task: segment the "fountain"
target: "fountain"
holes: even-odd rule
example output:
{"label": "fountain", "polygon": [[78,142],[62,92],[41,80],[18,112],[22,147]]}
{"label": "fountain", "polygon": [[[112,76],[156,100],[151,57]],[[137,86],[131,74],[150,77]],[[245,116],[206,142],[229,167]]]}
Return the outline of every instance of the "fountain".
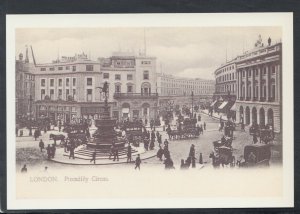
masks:
{"label": "fountain", "polygon": [[93,136],[94,137],[93,141],[88,143],[87,146],[88,148],[97,149],[102,149],[106,150],[111,148],[112,144],[113,145],[117,148],[124,148],[125,144],[125,140],[117,137],[117,134],[114,128],[116,124],[116,119],[111,118],[110,116],[108,102],[108,95],[107,97],[108,89],[108,84],[106,81],[103,86],[104,87],[97,87],[103,90],[99,93],[104,93],[105,97],[104,110],[102,114],[100,115],[100,119],[95,120],[95,125],[97,128]]}

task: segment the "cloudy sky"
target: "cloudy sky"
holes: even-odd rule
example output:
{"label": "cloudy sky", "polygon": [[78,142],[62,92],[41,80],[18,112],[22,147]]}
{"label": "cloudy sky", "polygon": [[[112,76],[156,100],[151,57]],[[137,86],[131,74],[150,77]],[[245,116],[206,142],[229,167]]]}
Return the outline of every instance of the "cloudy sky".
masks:
{"label": "cloudy sky", "polygon": [[16,29],[16,56],[21,52],[25,54],[25,45],[32,45],[37,63],[46,63],[58,58],[58,54],[61,56],[73,56],[77,53],[85,52],[95,60],[99,57],[109,57],[113,52],[120,51],[139,53],[139,50],[144,52],[144,32],[145,32],[147,55],[153,56],[157,57],[157,72],[161,72],[171,74],[186,77],[214,79],[213,73],[215,69],[226,61],[226,49],[228,61],[245,51],[253,48],[259,34],[262,36],[263,42],[266,44],[269,37],[274,41],[281,41],[281,28],[275,27],[239,27],[231,28],[227,27],[199,28],[173,28],[80,28],[60,29],[56,28],[32,29]]}

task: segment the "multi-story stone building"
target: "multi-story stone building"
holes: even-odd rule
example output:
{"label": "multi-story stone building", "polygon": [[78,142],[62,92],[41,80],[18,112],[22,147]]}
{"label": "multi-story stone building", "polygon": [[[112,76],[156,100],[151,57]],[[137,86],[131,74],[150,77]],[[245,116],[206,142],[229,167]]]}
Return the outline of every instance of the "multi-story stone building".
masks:
{"label": "multi-story stone building", "polygon": [[236,103],[237,115],[238,115],[237,120],[247,125],[256,124],[264,125],[268,124],[273,127],[275,132],[281,132],[281,106],[282,86],[281,82],[282,78],[282,43],[271,44],[271,38],[268,41],[268,46],[262,46],[262,45],[236,58],[237,80],[237,99]]}
{"label": "multi-story stone building", "polygon": [[[159,95],[160,105],[165,105],[165,103],[170,101],[170,100],[174,101],[174,105],[178,105],[180,108],[184,105],[191,105],[194,100],[194,104],[198,105],[199,103],[210,102],[212,97],[215,90],[215,80],[208,80],[196,78],[184,78],[165,74],[161,73],[157,73],[157,91]],[[191,98],[193,93],[193,99]]]}
{"label": "multi-story stone building", "polygon": [[156,58],[146,56],[145,54],[137,56],[131,53],[125,53],[117,52],[112,54],[112,56],[108,58],[99,58],[101,65],[101,72],[103,76],[103,81],[107,81],[109,84],[109,101],[116,101],[116,104],[113,108],[113,117],[121,119],[127,118],[131,119],[136,118],[140,118],[149,120],[156,118],[158,98],[156,90]]}
{"label": "multi-story stone building", "polygon": [[103,109],[104,103],[100,96],[100,92],[96,87],[103,86],[102,76],[100,70],[100,62],[89,60],[86,54],[82,53],[83,54],[78,54],[73,57],[64,57],[51,63],[43,64],[36,64],[35,69],[35,95],[36,117],[46,116],[54,120],[60,119],[64,121],[68,122],[73,118],[98,118]]}
{"label": "multi-story stone building", "polygon": [[32,102],[35,95],[35,90],[34,92],[35,84],[35,77],[33,73],[34,69],[33,63],[29,63],[28,53],[28,49],[26,49],[26,56],[24,61],[23,56],[22,52],[19,55],[18,61],[17,59],[15,63],[16,87],[16,117],[17,119],[22,117],[23,118],[25,117],[28,118],[33,116],[34,109],[32,105],[34,103]]}
{"label": "multi-story stone building", "polygon": [[223,112],[228,114],[231,112],[230,111],[235,113],[234,109],[231,108],[235,105],[237,87],[236,76],[236,68],[235,59],[225,63],[215,70],[215,92],[213,98],[215,102],[213,104],[214,109],[217,111]]}
{"label": "multi-story stone building", "polygon": [[217,70],[216,68],[215,75],[216,83],[214,97],[217,98],[221,98],[225,99],[228,98],[228,94],[232,96],[233,99],[237,98],[236,97],[236,68],[235,59],[231,61],[226,63],[227,64],[221,65]]}

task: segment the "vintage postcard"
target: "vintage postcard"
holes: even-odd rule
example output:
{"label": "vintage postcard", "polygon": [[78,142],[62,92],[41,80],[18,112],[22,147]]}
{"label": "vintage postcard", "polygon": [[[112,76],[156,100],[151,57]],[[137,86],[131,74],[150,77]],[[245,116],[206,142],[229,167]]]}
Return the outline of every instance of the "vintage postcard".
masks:
{"label": "vintage postcard", "polygon": [[155,14],[91,15],[7,15],[7,153],[8,209],[162,208],[259,207],[290,207],[294,206],[293,155],[293,13],[231,13],[225,14]]}

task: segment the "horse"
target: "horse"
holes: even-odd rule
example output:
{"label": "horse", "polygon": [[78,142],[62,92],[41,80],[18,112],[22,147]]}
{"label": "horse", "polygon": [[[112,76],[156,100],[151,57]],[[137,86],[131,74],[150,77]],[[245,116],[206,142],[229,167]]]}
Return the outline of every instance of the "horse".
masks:
{"label": "horse", "polygon": [[65,136],[61,134],[57,135],[53,134],[50,134],[49,137],[50,140],[53,139],[55,144],[56,144],[56,140],[64,140],[65,138]]}

